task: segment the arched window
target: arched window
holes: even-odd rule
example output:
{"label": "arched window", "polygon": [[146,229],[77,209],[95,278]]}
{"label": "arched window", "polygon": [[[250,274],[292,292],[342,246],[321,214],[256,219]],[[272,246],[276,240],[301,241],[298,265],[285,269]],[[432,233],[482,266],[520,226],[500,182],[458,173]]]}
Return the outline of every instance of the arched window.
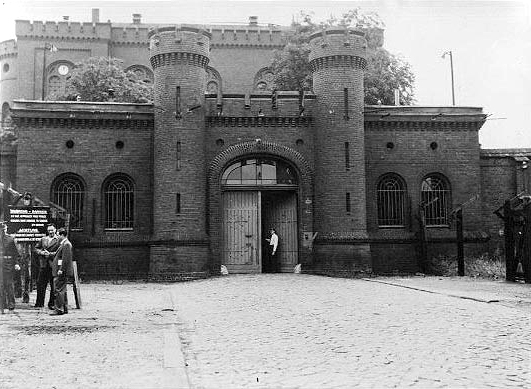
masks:
{"label": "arched window", "polygon": [[64,94],[66,90],[66,83],[71,74],[74,67],[73,63],[66,61],[57,61],[47,66],[46,87],[46,96],[61,94]]}
{"label": "arched window", "polygon": [[272,90],[273,88],[273,83],[274,75],[271,70],[267,67],[260,69],[255,76],[254,81],[254,89],[257,90]]}
{"label": "arched window", "polygon": [[105,180],[103,187],[104,221],[104,229],[132,229],[134,224],[134,184],[132,179],[128,176],[124,174],[114,174]]}
{"label": "arched window", "polygon": [[439,174],[430,174],[423,179],[421,187],[421,199],[422,203],[425,208],[426,226],[448,226],[448,212],[451,192],[450,187],[446,178]]}
{"label": "arched window", "polygon": [[221,92],[222,90],[222,82],[221,77],[218,71],[212,67],[208,66],[206,70],[207,74],[207,92],[211,94],[216,94]]}
{"label": "arched window", "polygon": [[81,230],[83,227],[83,212],[85,192],[85,186],[81,177],[72,173],[66,173],[57,177],[52,184],[51,193],[51,198],[53,202],[69,211],[71,215],[70,225],[72,229],[76,229]]}
{"label": "arched window", "polygon": [[406,189],[405,184],[402,178],[395,174],[388,174],[383,176],[378,183],[377,190],[378,224],[381,227],[399,227],[404,226],[405,222],[406,196]]}
{"label": "arched window", "polygon": [[141,65],[132,65],[126,69],[126,73],[127,71],[135,81],[141,81],[147,84],[153,84],[153,82],[154,78],[153,73],[148,67]]}
{"label": "arched window", "polygon": [[263,185],[298,185],[297,175],[293,167],[282,161],[264,158],[265,159],[249,158],[234,163],[225,170],[222,176],[222,185],[248,185],[252,186]]}
{"label": "arched window", "polygon": [[11,122],[11,114],[10,107],[8,102],[5,102],[2,104],[1,119],[2,126],[8,126]]}

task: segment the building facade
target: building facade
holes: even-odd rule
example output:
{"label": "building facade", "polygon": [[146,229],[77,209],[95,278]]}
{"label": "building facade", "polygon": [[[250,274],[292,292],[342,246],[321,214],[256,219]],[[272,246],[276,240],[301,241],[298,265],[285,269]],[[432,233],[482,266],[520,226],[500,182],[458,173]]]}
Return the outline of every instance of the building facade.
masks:
{"label": "building facade", "polygon": [[[279,236],[279,271],[288,272],[301,263],[303,271],[322,274],[348,275],[363,272],[416,272],[424,267],[419,261],[418,247],[421,213],[425,220],[430,257],[455,252],[455,226],[451,212],[463,204],[466,249],[470,254],[500,249],[500,222],[492,212],[505,200],[529,188],[530,178],[527,163],[531,150],[481,150],[477,134],[488,116],[478,107],[365,106],[363,102],[363,74],[366,64],[364,33],[354,30],[325,30],[310,37],[313,92],[272,92],[269,65],[276,49],[284,47],[284,28],[259,25],[254,17],[246,26],[147,25],[136,14],[132,24],[99,23],[97,11],[90,23],[16,21],[17,39],[0,43],[0,97],[3,127],[14,130],[18,139],[15,143],[2,142],[0,180],[72,211],[72,236],[79,265],[86,277],[148,277],[156,279],[186,279],[218,274],[222,263],[232,272],[261,273],[266,258],[268,229],[275,228]],[[141,104],[45,101],[46,96],[62,89],[75,63],[92,56],[120,57],[139,79],[154,85],[154,104]]]}

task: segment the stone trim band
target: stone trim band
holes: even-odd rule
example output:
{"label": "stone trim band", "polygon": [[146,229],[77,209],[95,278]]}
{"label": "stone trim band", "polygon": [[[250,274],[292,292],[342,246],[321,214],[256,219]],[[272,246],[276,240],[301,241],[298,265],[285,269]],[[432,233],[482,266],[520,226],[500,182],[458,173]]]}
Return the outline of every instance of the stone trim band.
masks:
{"label": "stone trim band", "polygon": [[307,127],[312,123],[312,117],[235,117],[213,116],[207,116],[206,121],[208,127],[216,127],[220,126],[227,127],[289,127],[287,126],[296,127],[304,126]]}
{"label": "stone trim band", "polygon": [[206,69],[209,61],[209,58],[203,55],[198,54],[194,53],[180,52],[172,52],[170,53],[164,53],[155,55],[150,58],[150,62],[153,69],[163,66],[182,65],[187,65],[201,67]]}
{"label": "stone trim band", "polygon": [[358,56],[350,55],[335,55],[331,56],[320,57],[315,59],[310,62],[310,65],[313,72],[323,69],[334,67],[349,67],[363,70],[367,67],[367,63],[366,59]]}

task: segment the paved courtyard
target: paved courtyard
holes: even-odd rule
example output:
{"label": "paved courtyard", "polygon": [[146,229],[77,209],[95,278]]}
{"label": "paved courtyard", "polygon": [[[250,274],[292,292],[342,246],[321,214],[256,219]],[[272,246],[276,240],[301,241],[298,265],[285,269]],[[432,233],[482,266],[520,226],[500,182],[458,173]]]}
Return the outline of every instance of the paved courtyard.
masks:
{"label": "paved courtyard", "polygon": [[87,284],[82,286],[84,308],[62,317],[50,317],[43,311],[19,309],[16,314],[0,315],[0,388],[258,388],[449,387],[483,388],[488,387],[531,387],[531,288],[526,285],[487,282],[473,287],[473,282],[431,278],[358,280],[287,274],[272,275],[238,275],[178,284]]}

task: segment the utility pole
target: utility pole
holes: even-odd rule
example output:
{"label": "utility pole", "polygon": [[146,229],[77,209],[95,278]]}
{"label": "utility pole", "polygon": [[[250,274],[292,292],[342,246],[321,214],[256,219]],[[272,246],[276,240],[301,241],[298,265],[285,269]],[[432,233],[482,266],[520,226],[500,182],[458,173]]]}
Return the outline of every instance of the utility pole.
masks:
{"label": "utility pole", "polygon": [[451,80],[452,100],[452,105],[455,106],[455,100],[454,81],[453,61],[453,58],[452,51],[448,51],[443,53],[442,58],[444,59],[446,55],[449,55],[450,59]]}

